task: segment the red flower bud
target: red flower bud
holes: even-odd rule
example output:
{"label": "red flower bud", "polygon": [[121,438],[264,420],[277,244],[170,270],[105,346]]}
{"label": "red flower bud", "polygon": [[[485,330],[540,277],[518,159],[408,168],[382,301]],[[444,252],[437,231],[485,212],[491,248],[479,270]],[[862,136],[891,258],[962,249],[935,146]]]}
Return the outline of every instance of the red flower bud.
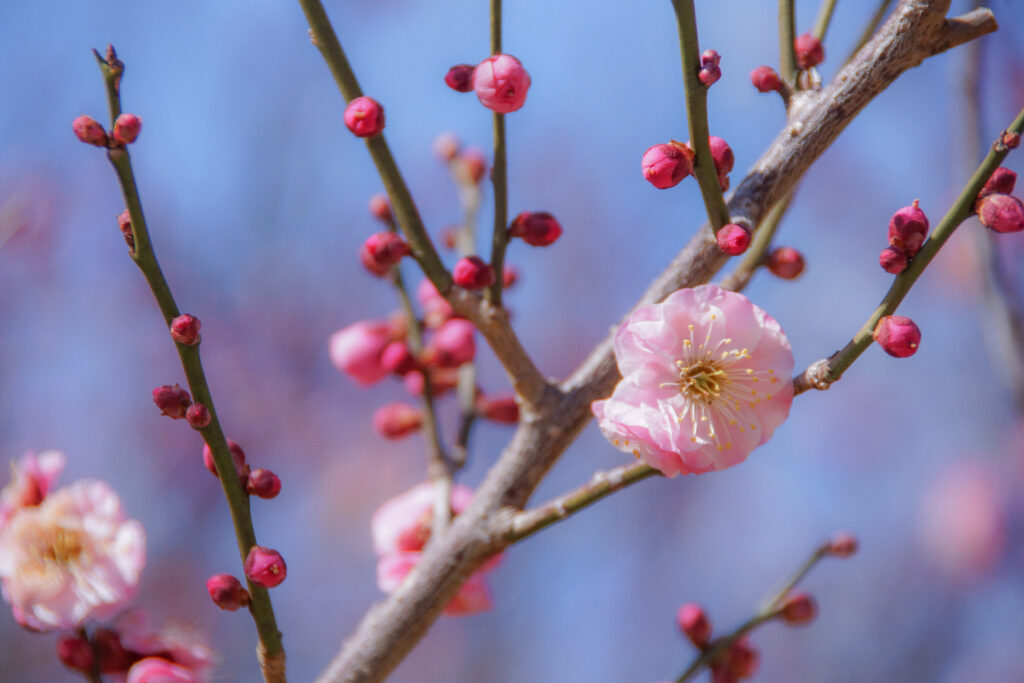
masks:
{"label": "red flower bud", "polygon": [[416,359],[409,350],[405,341],[396,341],[387,345],[381,354],[380,362],[381,366],[389,372],[398,375],[403,376],[418,368],[418,363]]}
{"label": "red flower bud", "polygon": [[221,609],[229,611],[235,611],[249,604],[250,598],[248,592],[237,578],[228,574],[217,574],[209,578],[206,583],[207,590],[214,603]]}
{"label": "red flower bud", "polygon": [[724,139],[714,136],[709,136],[709,144],[713,162],[715,166],[721,188],[724,191],[728,190],[729,184],[728,174],[733,168],[735,162],[734,153]]}
{"label": "red flower bud", "polygon": [[[985,196],[991,194],[1010,194],[1014,191],[1017,174],[1013,171],[1004,167],[998,167],[991,175],[978,195],[979,200]],[[977,204],[975,210],[977,212]]]}
{"label": "red flower bud", "polygon": [[278,476],[270,470],[262,468],[258,468],[251,471],[247,479],[246,486],[246,491],[250,494],[265,499],[271,499],[277,496],[281,489],[281,482]]}
{"label": "red flower bud", "polygon": [[[227,444],[232,457],[233,463],[236,470],[240,477],[245,478],[249,475],[249,467],[246,463],[246,457],[244,451],[241,446],[229,438]],[[210,447],[204,443],[203,452],[203,458],[204,466],[215,476],[217,476],[217,472]]]}
{"label": "red flower bud", "polygon": [[696,603],[685,603],[677,610],[676,619],[680,631],[697,647],[701,649],[707,646],[712,632],[712,626],[703,608]]}
{"label": "red flower bud", "polygon": [[118,224],[126,243],[129,247],[132,254],[135,248],[130,213],[126,208],[118,217]]}
{"label": "red flower bud", "polygon": [[142,121],[139,117],[130,113],[121,113],[115,121],[112,133],[112,137],[115,143],[123,146],[134,142],[141,130]]}
{"label": "red flower bud", "polygon": [[385,276],[391,267],[395,265],[405,256],[411,254],[411,248],[403,239],[393,232],[383,231],[374,234],[367,238],[360,251],[360,257],[361,261],[368,271],[378,276]]}
{"label": "red flower bud", "polygon": [[725,253],[731,256],[735,256],[744,253],[748,247],[750,242],[750,233],[744,226],[737,224],[727,224],[720,229],[716,234],[716,240],[721,250]]}
{"label": "red flower bud", "polygon": [[642,158],[642,169],[644,178],[658,189],[666,189],[676,185],[692,173],[692,152],[689,148],[682,145],[669,143],[654,145],[646,150]]}
{"label": "red flower bud", "polygon": [[184,418],[187,409],[191,403],[191,399],[189,393],[177,384],[173,385],[165,385],[155,388],[152,393],[153,401],[160,410],[162,414],[173,419],[180,419]]}
{"label": "red flower bud", "polygon": [[517,283],[520,276],[519,269],[512,265],[506,263],[503,268],[502,276],[503,282],[503,288],[508,289]]}
{"label": "red flower bud", "polygon": [[358,137],[372,137],[382,132],[385,126],[385,116],[383,107],[374,99],[366,95],[353,99],[347,106],[344,113],[344,121],[349,130]]}
{"label": "red flower bud", "polygon": [[268,588],[272,588],[280,584],[286,578],[287,568],[282,556],[275,550],[256,545],[251,548],[244,563],[245,573],[249,580]]}
{"label": "red flower bud", "polygon": [[719,80],[721,77],[721,71],[719,66],[711,63],[703,65],[698,74],[698,78],[703,85],[709,87]]}
{"label": "red flower bud", "polygon": [[212,419],[209,409],[204,405],[200,403],[193,403],[186,411],[186,420],[193,428],[200,429],[209,425]]}
{"label": "red flower bud", "polygon": [[475,326],[470,321],[459,318],[453,318],[442,324],[434,333],[425,351],[425,356],[429,364],[444,368],[455,368],[473,360],[475,353]]}
{"label": "red flower bud", "polygon": [[396,402],[387,404],[377,409],[373,416],[373,424],[376,431],[382,436],[389,439],[400,439],[419,429],[422,424],[423,416],[420,410],[405,403]]}
{"label": "red flower bud", "polygon": [[915,199],[911,206],[904,207],[895,212],[891,218],[889,224],[888,238],[890,245],[904,250],[910,258],[919,251],[927,236],[929,228],[929,223],[927,217],[919,207],[919,202]]}
{"label": "red flower bud", "polygon": [[465,93],[473,90],[473,73],[476,67],[466,64],[459,64],[450,68],[444,78],[446,84],[455,91]]}
{"label": "red flower bud", "polygon": [[94,661],[94,657],[91,644],[85,639],[79,636],[67,634],[60,637],[56,647],[58,659],[67,667],[72,670],[87,674],[91,673]]}
{"label": "red flower bud", "polygon": [[906,268],[908,264],[908,260],[906,252],[897,247],[891,246],[882,250],[879,258],[879,262],[883,270],[892,274],[898,274],[903,272]]}
{"label": "red flower bud", "polygon": [[1012,131],[1007,131],[1002,134],[1001,139],[1002,144],[1006,146],[1009,149],[1015,149],[1019,146],[1021,137],[1019,133]]}
{"label": "red flower bud", "polygon": [[187,345],[194,345],[200,342],[199,332],[201,327],[200,321],[192,315],[186,314],[182,314],[172,320],[170,326],[170,333],[175,342]]}
{"label": "red flower bud", "polygon": [[768,255],[766,266],[772,274],[782,279],[794,279],[801,275],[805,268],[805,263],[803,255],[795,248],[783,246],[775,249]]}
{"label": "red flower bud", "polygon": [[813,621],[817,614],[817,606],[813,597],[807,593],[800,592],[788,596],[779,608],[779,615],[782,620],[791,625],[805,625]]}
{"label": "red flower bud", "polygon": [[368,209],[371,215],[386,225],[393,225],[394,219],[390,204],[386,196],[379,194],[371,197],[368,203]]}
{"label": "red flower bud", "polygon": [[739,678],[748,678],[753,676],[757,671],[759,664],[759,652],[751,646],[748,639],[744,637],[734,643],[726,653],[724,659],[725,667],[728,672]]}
{"label": "red flower bud", "polygon": [[514,396],[490,397],[479,395],[476,400],[476,411],[484,418],[498,423],[511,424],[517,423],[519,419],[519,407]]}
{"label": "red flower bud", "polygon": [[754,69],[750,75],[750,79],[754,87],[760,92],[780,91],[783,87],[783,82],[777,72],[769,66],[761,66]]}
{"label": "red flower bud", "polygon": [[796,55],[797,64],[801,70],[805,70],[820,64],[824,59],[824,49],[820,40],[811,33],[806,33],[794,39],[794,48]]}
{"label": "red flower bud", "polygon": [[[453,368],[433,368],[429,370],[431,383],[431,396],[440,396],[456,387],[458,379],[458,370]],[[404,376],[403,382],[408,392],[415,396],[423,396],[425,382],[422,371],[415,371]]]}
{"label": "red flower bud", "polygon": [[859,542],[856,536],[842,532],[835,535],[829,542],[827,548],[828,554],[836,557],[847,558],[855,554],[859,547]]}
{"label": "red flower bud", "polygon": [[1016,197],[1006,194],[991,194],[981,199],[978,209],[978,216],[982,224],[995,232],[1006,233],[1018,232],[1024,229],[1024,204]]}
{"label": "red flower bud", "polygon": [[908,357],[916,353],[921,339],[921,332],[915,323],[909,318],[902,316],[886,316],[880,320],[873,334],[875,341],[890,355],[896,357]]}
{"label": "red flower bud", "polygon": [[79,140],[85,143],[96,146],[103,147],[107,146],[108,142],[107,135],[102,125],[92,118],[84,115],[78,117],[74,120],[72,125],[74,133]]}
{"label": "red flower bud", "polygon": [[492,267],[477,256],[470,256],[461,259],[457,262],[452,272],[453,279],[455,284],[466,289],[473,290],[481,289],[492,285],[495,281],[495,274]]}
{"label": "red flower bud", "polygon": [[517,215],[510,226],[509,233],[510,237],[520,237],[523,241],[532,246],[545,247],[556,241],[562,233],[562,228],[560,224],[549,212],[524,212]]}

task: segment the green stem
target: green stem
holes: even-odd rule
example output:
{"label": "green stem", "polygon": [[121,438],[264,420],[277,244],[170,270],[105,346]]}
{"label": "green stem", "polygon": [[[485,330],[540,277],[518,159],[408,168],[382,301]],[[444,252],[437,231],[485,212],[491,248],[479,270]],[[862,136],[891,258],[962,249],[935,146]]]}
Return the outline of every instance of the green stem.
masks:
{"label": "green stem", "polygon": [[[501,306],[502,300],[504,259],[508,240],[508,201],[505,117],[503,113],[493,112],[493,123],[494,156],[492,174],[492,180],[494,191],[494,219],[491,260],[491,265],[495,274],[495,282],[486,292],[487,300],[496,306]],[[502,39],[502,0],[490,0],[490,41],[492,54],[500,54]]]}
{"label": "green stem", "polygon": [[[883,300],[862,328],[844,348],[828,360],[824,373],[826,383],[836,382],[850,366],[872,344],[874,331],[881,318],[893,314],[922,273],[959,225],[973,214],[973,206],[978,194],[992,173],[1009,153],[1009,148],[997,140],[949,210],[939,223],[905,271],[897,276]],[[1018,133],[1024,132],[1024,109],[1022,109],[1007,130]],[[802,375],[796,379],[798,392],[811,388],[801,383]]]}
{"label": "green stem", "polygon": [[778,22],[780,57],[780,74],[783,80],[791,86],[795,84],[797,69],[794,41],[795,37],[795,29],[794,4],[793,0],[778,0]]}
{"label": "green stem", "polygon": [[714,232],[730,222],[730,215],[723,196],[710,150],[707,114],[707,87],[699,81],[700,56],[695,13],[692,0],[671,0],[677,17],[689,133],[692,146],[695,152],[694,173],[699,185],[707,213]]}
{"label": "green stem", "polygon": [[823,41],[830,25],[837,0],[824,0],[819,11],[813,30],[813,34],[819,41]]}
{"label": "green stem", "polygon": [[[423,271],[443,296],[452,288],[452,277],[443,264],[425,228],[416,206],[393,157],[384,136],[380,134],[366,139],[366,144],[387,192],[398,223]],[[358,82],[322,5],[319,0],[299,0],[311,28],[314,43],[320,51],[346,101],[348,102],[363,95]]]}
{"label": "green stem", "polygon": [[[250,511],[249,499],[234,468],[233,460],[219,421],[200,358],[199,345],[188,345],[174,342],[194,401],[207,407],[212,418],[208,426],[197,430],[209,446],[230,511],[240,556],[243,562],[256,542]],[[135,247],[132,257],[147,280],[167,325],[180,313],[153,249],[128,151],[123,148],[111,148],[107,154],[118,176],[125,203],[130,215]],[[262,655],[261,664],[268,663],[263,672],[267,681],[284,681],[284,651],[267,589],[250,581],[248,587],[251,598],[250,610],[257,627]],[[111,108],[112,122],[120,110],[119,83],[121,67],[111,68],[105,60],[99,59],[110,102],[115,103]]]}

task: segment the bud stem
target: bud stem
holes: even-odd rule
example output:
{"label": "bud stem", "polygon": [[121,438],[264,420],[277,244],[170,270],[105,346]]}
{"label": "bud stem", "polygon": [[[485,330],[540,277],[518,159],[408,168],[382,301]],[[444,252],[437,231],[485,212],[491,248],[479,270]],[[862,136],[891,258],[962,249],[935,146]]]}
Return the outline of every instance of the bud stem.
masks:
{"label": "bud stem", "polygon": [[794,44],[795,34],[794,0],[779,0],[778,7],[778,22],[780,57],[780,76],[787,85],[794,85],[796,80],[797,68]]}

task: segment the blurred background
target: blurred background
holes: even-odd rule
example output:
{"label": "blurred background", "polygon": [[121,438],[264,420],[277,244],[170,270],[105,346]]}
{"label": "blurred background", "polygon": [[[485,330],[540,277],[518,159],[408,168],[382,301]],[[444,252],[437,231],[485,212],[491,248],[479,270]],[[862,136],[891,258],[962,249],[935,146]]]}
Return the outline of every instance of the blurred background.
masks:
{"label": "blurred background", "polygon": [[[257,681],[254,628],[246,614],[217,611],[203,588],[209,574],[240,571],[220,486],[201,465],[201,441],[187,425],[161,417],[149,398],[152,387],[185,380],[145,281],[128,257],[115,218],[124,206],[104,153],[75,141],[70,124],[81,113],[108,121],[103,86],[90,49],[113,43],[124,62],[123,105],[145,121],[131,154],[157,253],[182,309],[201,318],[206,368],[226,433],[245,447],[251,463],[277,471],[285,487],[276,501],[252,501],[258,538],[286,556],[289,579],[272,592],[293,681],[311,681],[379,595],[368,523],[376,506],[424,478],[424,456],[419,437],[387,443],[369,425],[375,407],[408,396],[397,380],[362,389],[331,367],[325,349],[329,334],[360,319],[384,317],[397,308],[392,290],[359,266],[358,247],[377,226],[365,206],[382,188],[363,143],[344,129],[342,102],[295,2],[199,3],[39,2],[0,7],[0,250],[0,459],[12,461],[28,450],[63,449],[70,461],[61,483],[94,476],[109,481],[148,533],[149,559],[137,601],[156,617],[198,627],[220,654],[219,681]],[[772,624],[755,633],[763,681],[1024,681],[1024,432],[978,264],[978,223],[963,226],[901,307],[924,331],[920,353],[899,361],[872,347],[829,392],[801,396],[776,436],[740,467],[703,476],[645,481],[513,548],[490,578],[496,609],[480,616],[441,619],[391,678],[397,682],[642,682],[675,678],[694,654],[673,625],[679,603],[700,600],[721,629],[731,629],[824,538],[842,528],[859,534],[863,550],[850,561],[825,561],[805,583],[821,605],[817,622],[798,630]],[[548,250],[513,243],[507,257],[523,274],[507,299],[523,342],[545,374],[565,378],[705,219],[696,182],[656,191],[640,176],[640,156],[651,144],[687,138],[675,23],[670,2],[624,4],[525,0],[505,6],[505,50],[520,58],[534,80],[525,108],[507,117],[511,211],[547,210],[559,217],[566,234]],[[964,108],[965,50],[931,58],[875,100],[806,175],[777,240],[804,251],[808,271],[793,283],[760,272],[745,293],[783,324],[801,368],[841,347],[872,311],[892,279],[876,265],[892,212],[918,198],[934,226],[978,162]],[[471,94],[454,93],[441,80],[450,66],[488,55],[487,5],[482,2],[389,0],[377,3],[328,2],[326,6],[365,91],[386,106],[388,140],[432,233],[462,218],[456,193],[431,143],[450,130],[466,145],[490,149],[491,116]],[[711,132],[728,140],[736,154],[735,186],[785,121],[778,97],[756,93],[747,76],[754,66],[777,63],[776,3],[763,0],[697,2],[701,47],[720,51],[723,77],[709,92]],[[991,0],[1002,30],[981,40],[981,139],[992,141],[1024,103],[1024,29],[1016,0]],[[54,658],[54,636],[23,632],[5,610],[0,616],[0,680],[74,680]],[[540,502],[626,460],[591,425],[535,494]],[[826,43],[823,79],[830,79],[859,36],[876,3],[840,1]],[[509,427],[479,423],[462,481],[477,486],[511,434]],[[1024,247],[1019,233],[993,243],[1010,276],[1009,299],[1024,295],[1016,274]],[[488,393],[508,390],[502,370],[481,343],[480,384]],[[810,30],[818,4],[798,2],[797,33]],[[449,397],[441,410],[446,439],[451,440],[457,413]],[[486,187],[481,224],[489,231],[490,193]],[[1005,165],[1024,173],[1019,151]]]}

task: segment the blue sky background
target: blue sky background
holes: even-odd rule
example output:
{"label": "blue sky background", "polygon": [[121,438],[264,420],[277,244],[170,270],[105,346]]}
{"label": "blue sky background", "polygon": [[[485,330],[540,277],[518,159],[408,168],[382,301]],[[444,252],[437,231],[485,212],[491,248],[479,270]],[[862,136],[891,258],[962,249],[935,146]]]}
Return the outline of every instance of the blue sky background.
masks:
{"label": "blue sky background", "polygon": [[[375,226],[364,205],[381,187],[364,145],[343,127],[343,103],[294,3],[39,2],[0,6],[0,290],[0,458],[13,460],[26,450],[62,449],[70,460],[64,480],[107,478],[149,534],[149,561],[138,600],[158,617],[197,625],[224,657],[217,680],[255,680],[254,630],[247,616],[216,611],[202,587],[207,575],[238,570],[225,502],[200,460],[201,442],[186,426],[158,416],[149,390],[184,378],[146,285],[127,255],[114,218],[123,208],[113,172],[102,154],[75,141],[69,122],[83,112],[106,121],[104,92],[90,49],[112,42],[127,65],[122,101],[145,122],[131,154],[157,251],[182,309],[202,319],[204,361],[226,432],[285,483],[279,499],[253,502],[258,538],[285,554],[290,577],[272,593],[295,682],[314,678],[377,594],[368,520],[377,505],[423,478],[420,442],[385,443],[369,426],[373,408],[406,395],[397,381],[361,390],[331,367],[325,354],[328,334],[361,318],[383,317],[396,308],[392,292],[359,266],[357,248]],[[1010,681],[1024,678],[1024,581],[1023,432],[1001,378],[986,354],[972,238],[981,227],[967,223],[900,308],[924,330],[921,351],[904,361],[871,348],[831,391],[798,398],[788,422],[742,466],[706,476],[644,482],[514,548],[492,578],[494,613],[440,621],[393,676],[394,681],[641,682],[675,678],[693,654],[672,623],[680,602],[701,600],[721,628],[735,626],[818,542],[840,528],[858,533],[864,550],[853,560],[826,562],[805,583],[818,598],[822,616],[808,629],[768,626],[755,635],[765,681]],[[640,155],[654,143],[687,138],[675,24],[669,2],[624,4],[528,0],[505,6],[505,50],[521,59],[534,80],[524,109],[508,116],[510,210],[548,210],[560,218],[566,233],[551,249],[510,248],[523,280],[507,297],[523,342],[545,374],[564,378],[607,332],[704,220],[695,182],[657,192],[640,175]],[[781,322],[801,367],[833,352],[863,323],[892,280],[876,266],[890,213],[917,198],[935,225],[973,167],[964,161],[960,50],[908,72],[864,111],[806,176],[778,239],[806,253],[808,273],[793,283],[758,274],[746,293]],[[429,228],[435,233],[461,216],[454,189],[430,147],[436,134],[452,130],[468,145],[490,148],[491,112],[442,83],[449,65],[482,60],[488,51],[486,2],[388,0],[378,3],[328,2],[327,7],[364,89],[387,107],[387,137]],[[736,154],[735,186],[785,121],[778,98],[754,92],[747,75],[759,64],[776,64],[775,3],[764,0],[697,2],[701,46],[721,52],[723,78],[709,93],[711,132],[728,140]],[[984,137],[992,140],[1024,103],[1021,11],[1013,0],[992,0],[1004,29],[985,40]],[[0,620],[0,667],[12,681],[60,680],[52,636],[29,635],[7,618]],[[591,426],[536,493],[540,501],[624,460]],[[874,4],[841,0],[827,42],[826,80],[853,45]],[[987,510],[1005,529],[993,560],[977,563],[972,531],[928,534],[936,520],[963,519]],[[512,431],[481,424],[463,481],[477,485]],[[508,383],[488,350],[481,351],[481,386],[503,392]],[[995,242],[1010,263],[1021,263],[1022,239],[1012,235]],[[818,6],[800,1],[797,31],[809,30]],[[992,481],[981,497],[957,494],[959,482]],[[456,415],[447,405],[444,424],[450,439]],[[1006,164],[1024,172],[1018,152]]]}

